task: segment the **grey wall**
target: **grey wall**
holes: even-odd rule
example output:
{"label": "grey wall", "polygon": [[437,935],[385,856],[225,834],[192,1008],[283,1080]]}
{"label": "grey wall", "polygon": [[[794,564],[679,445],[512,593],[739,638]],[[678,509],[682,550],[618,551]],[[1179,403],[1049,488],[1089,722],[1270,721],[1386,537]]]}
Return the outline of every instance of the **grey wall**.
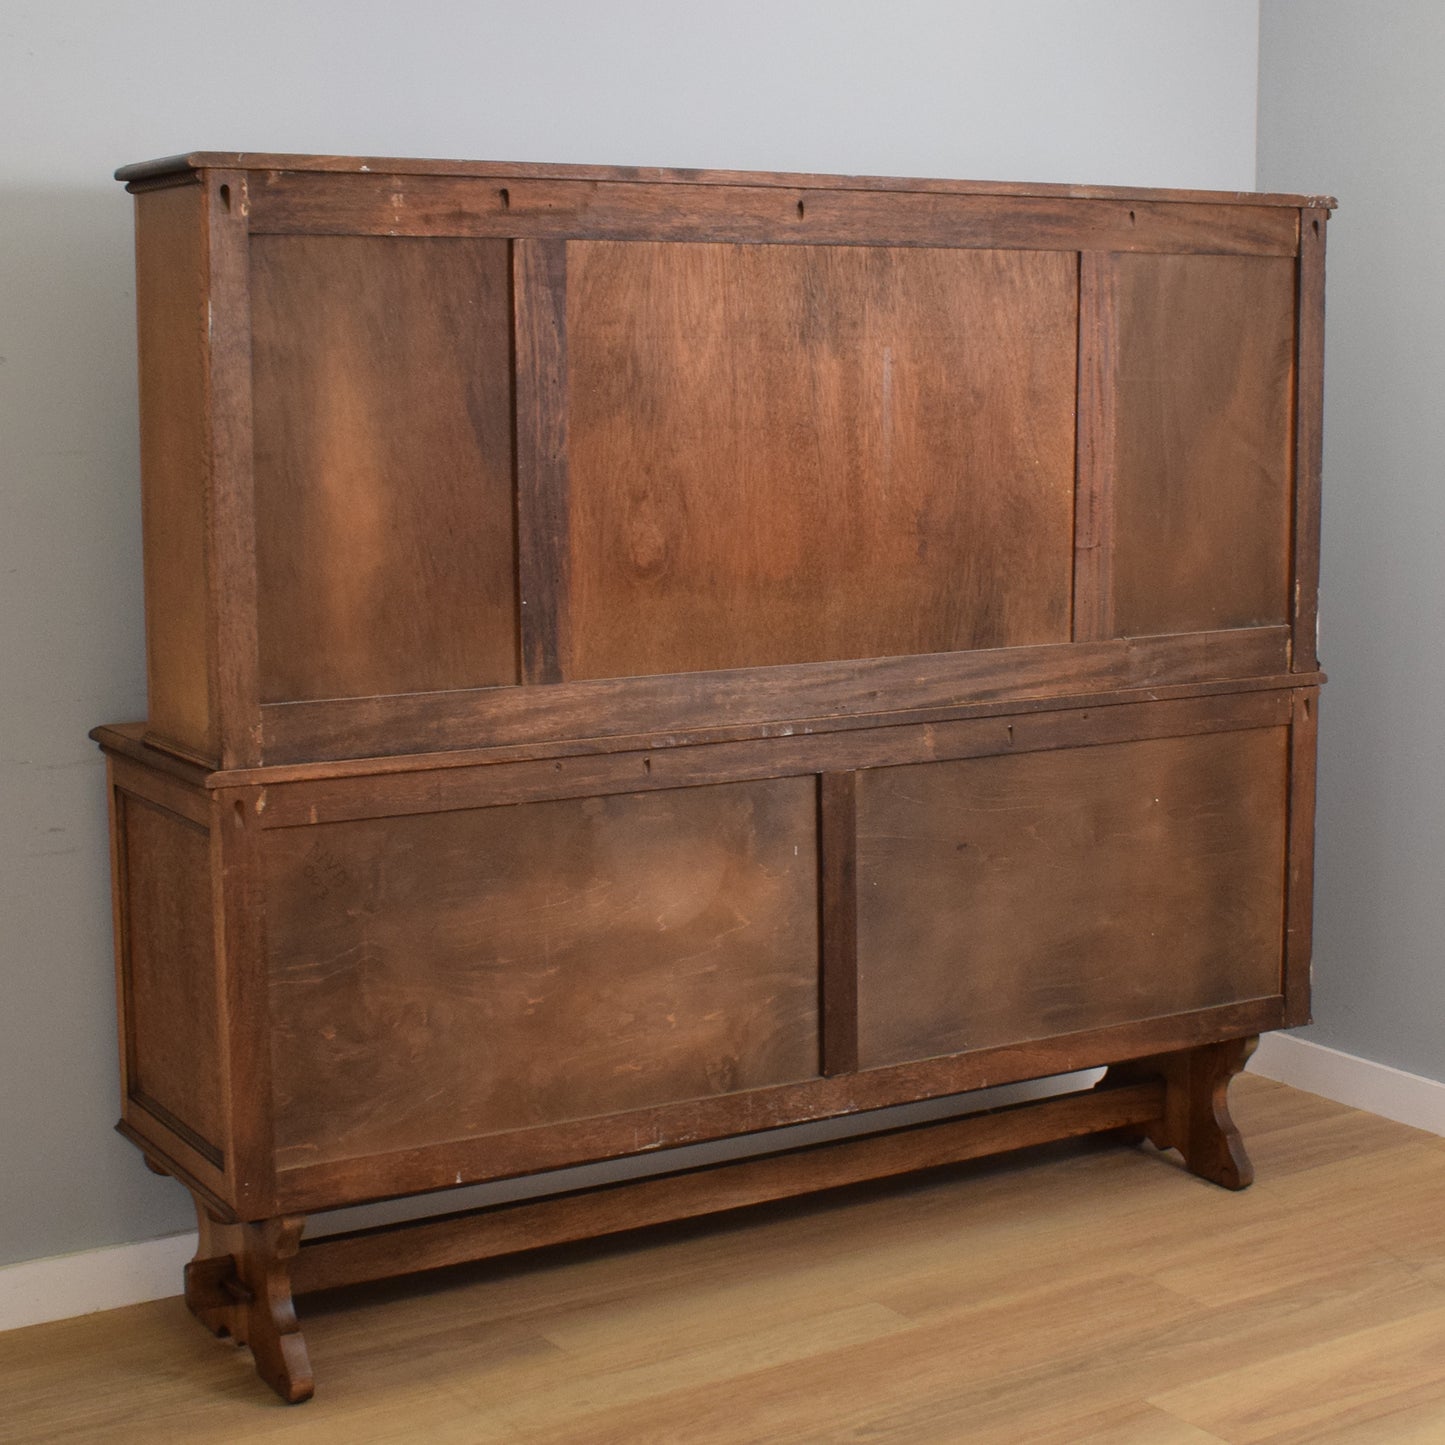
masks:
{"label": "grey wall", "polygon": [[1259,184],[1264,188],[1325,191],[1341,199],[1328,239],[1324,511],[1322,574],[1322,659],[1331,680],[1322,704],[1315,969],[1314,1041],[1445,1081],[1445,680],[1440,631],[1445,601],[1445,274],[1436,222],[1445,228],[1445,7],[1432,0],[1264,0],[1261,18]]}
{"label": "grey wall", "polygon": [[87,728],[144,714],[129,199],[107,177],[121,163],[197,147],[858,172],[1245,189],[1254,184],[1257,0],[759,0],[482,3],[256,0],[244,7],[207,0],[152,0],[144,5],[4,0],[0,33],[0,683],[0,1263],[164,1234],[191,1222],[181,1189],[147,1174],[135,1152],[109,1131],[118,1111],[102,773]]}

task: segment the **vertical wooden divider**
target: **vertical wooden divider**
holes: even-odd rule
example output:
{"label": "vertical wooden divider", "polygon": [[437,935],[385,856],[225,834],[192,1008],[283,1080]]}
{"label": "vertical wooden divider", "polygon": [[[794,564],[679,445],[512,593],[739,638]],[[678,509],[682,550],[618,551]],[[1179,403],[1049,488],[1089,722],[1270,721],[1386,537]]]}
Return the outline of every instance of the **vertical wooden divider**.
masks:
{"label": "vertical wooden divider", "polygon": [[264,914],[264,858],[260,811],[264,788],[216,789],[212,794],[211,851],[215,956],[220,974],[220,1037],[225,1041],[218,1064],[228,1108],[225,1163],[232,1198],[249,1219],[273,1212],[276,1190],[269,983]]}
{"label": "vertical wooden divider", "polygon": [[854,1072],[858,1066],[858,1013],[856,772],[819,773],[819,802],[821,997],[822,1029],[820,1071],[824,1076]]}
{"label": "vertical wooden divider", "polygon": [[1284,1027],[1298,1027],[1310,1022],[1310,962],[1312,950],[1313,870],[1319,688],[1297,689],[1293,695],[1289,739],[1285,909],[1282,992],[1284,997]]}
{"label": "vertical wooden divider", "polygon": [[1073,621],[1073,641],[1103,640],[1113,636],[1113,515],[1112,482],[1115,446],[1116,293],[1113,257],[1105,252],[1081,252],[1079,270],[1079,341],[1076,455]]}
{"label": "vertical wooden divider", "polygon": [[1300,256],[1298,267],[1295,406],[1293,572],[1291,669],[1306,672],[1318,670],[1316,618],[1318,599],[1321,480],[1321,417],[1323,404],[1324,334],[1324,277],[1325,235],[1328,211],[1310,208],[1300,211]]}
{"label": "vertical wooden divider", "polygon": [[253,465],[248,173],[218,171],[207,177],[205,198],[208,258],[213,315],[208,337],[208,385],[211,411],[209,511],[207,533],[210,626],[217,643],[211,679],[213,716],[217,717],[221,768],[257,766],[262,760],[259,696],[258,606]]}
{"label": "vertical wooden divider", "polygon": [[520,681],[524,684],[559,682],[566,676],[568,655],[569,508],[566,309],[566,240],[517,239],[512,242],[517,560]]}

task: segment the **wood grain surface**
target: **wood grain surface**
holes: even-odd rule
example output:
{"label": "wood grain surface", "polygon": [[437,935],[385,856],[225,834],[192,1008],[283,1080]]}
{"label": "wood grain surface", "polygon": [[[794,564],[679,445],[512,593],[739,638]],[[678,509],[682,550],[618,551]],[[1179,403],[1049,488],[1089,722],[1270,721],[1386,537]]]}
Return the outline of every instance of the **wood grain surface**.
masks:
{"label": "wood grain surface", "polygon": [[1294,255],[1298,247],[1299,213],[1271,207],[1237,206],[1200,197],[1180,205],[1163,196],[1002,196],[942,191],[791,185],[786,176],[756,185],[659,184],[613,180],[600,182],[531,177],[483,179],[419,175],[303,174],[280,172],[255,179],[251,223],[258,234],[330,234],[561,239],[583,236],[633,242],[675,241],[1033,250]]}
{"label": "wood grain surface", "polygon": [[1289,629],[1279,626],[913,656],[561,683],[544,688],[512,687],[267,706],[261,713],[266,755],[271,764],[383,758],[387,755],[526,745],[565,745],[631,735],[650,747],[731,728],[772,736],[928,716],[951,718],[973,707],[1055,706],[1071,696],[1229,681],[1243,688],[1288,670]]}
{"label": "wood grain surface", "polygon": [[1076,325],[1074,260],[1065,254],[576,242],[568,247],[571,652],[565,677],[602,678],[1055,642],[1068,640]]}
{"label": "wood grain surface", "polygon": [[136,198],[136,298],[138,327],[140,448],[149,727],[152,735],[197,756],[216,759],[218,744],[213,706],[214,622],[208,599],[207,505],[200,479],[208,475],[210,445],[208,395],[207,312],[209,283],[203,188],[191,185]]}
{"label": "wood grain surface", "polygon": [[1247,207],[1332,208],[1337,204],[1333,197],[1246,191],[1213,191],[958,179],[744,171],[716,168],[676,168],[543,163],[531,162],[273,153],[193,152],[121,166],[114,176],[131,187],[159,181],[188,185],[195,171],[213,169],[263,171],[266,185],[298,172],[311,175],[348,174],[382,180],[414,176],[447,176],[506,182],[553,179],[630,185],[752,187],[756,186],[896,193],[1155,201]]}
{"label": "wood grain surface", "polygon": [[266,862],[277,1152],[281,1167],[353,1157],[813,1077],[818,1067],[818,925],[815,785],[811,779],[791,779],[343,824],[272,834]]}
{"label": "wood grain surface", "polygon": [[1117,308],[1113,418],[1113,630],[1117,636],[1284,623],[1291,618],[1292,439],[1295,338],[1295,264],[1289,259],[1210,257],[1114,257],[1113,296]]}
{"label": "wood grain surface", "polygon": [[411,692],[514,682],[517,678],[508,247],[505,242],[277,236],[253,241],[254,416],[261,701]]}
{"label": "wood grain surface", "polygon": [[1298,354],[1294,416],[1294,574],[1292,666],[1303,672],[1318,668],[1318,597],[1319,585],[1325,343],[1325,253],[1328,212],[1302,212],[1298,283]]}
{"label": "wood grain surface", "polygon": [[1278,994],[1283,943],[1287,728],[1276,728],[864,771],[858,785],[859,1062],[864,1067],[992,1046]]}
{"label": "wood grain surface", "polygon": [[119,909],[121,1001],[128,1095],[218,1167],[226,1126],[220,1055],[220,1008],[213,954],[209,832],[186,818],[133,794],[117,794],[118,861],[121,869]]}

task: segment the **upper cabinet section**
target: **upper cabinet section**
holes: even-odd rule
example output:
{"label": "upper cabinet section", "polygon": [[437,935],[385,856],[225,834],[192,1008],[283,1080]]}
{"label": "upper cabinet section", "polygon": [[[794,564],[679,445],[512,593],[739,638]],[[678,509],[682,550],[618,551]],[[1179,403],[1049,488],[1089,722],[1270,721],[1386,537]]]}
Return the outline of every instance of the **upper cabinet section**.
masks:
{"label": "upper cabinet section", "polygon": [[196,156],[122,171],[136,195],[150,742],[221,767],[570,739],[667,739],[852,722],[1050,696],[1205,683],[1313,670],[1324,200],[935,182],[243,156]]}

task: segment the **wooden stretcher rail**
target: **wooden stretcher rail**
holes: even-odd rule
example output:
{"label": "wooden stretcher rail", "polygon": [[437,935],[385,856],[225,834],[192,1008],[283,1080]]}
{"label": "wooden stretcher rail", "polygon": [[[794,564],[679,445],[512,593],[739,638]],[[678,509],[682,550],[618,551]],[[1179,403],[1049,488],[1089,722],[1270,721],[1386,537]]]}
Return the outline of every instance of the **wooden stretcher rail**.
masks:
{"label": "wooden stretcher rail", "polygon": [[1149,1124],[1163,1117],[1164,1086],[1157,1081],[1085,1091],[1046,1100],[738,1161],[733,1161],[429,1220],[386,1226],[303,1242],[292,1270],[294,1291],[302,1293],[482,1259],[684,1219],[694,1218],[974,1159],[1044,1143]]}

